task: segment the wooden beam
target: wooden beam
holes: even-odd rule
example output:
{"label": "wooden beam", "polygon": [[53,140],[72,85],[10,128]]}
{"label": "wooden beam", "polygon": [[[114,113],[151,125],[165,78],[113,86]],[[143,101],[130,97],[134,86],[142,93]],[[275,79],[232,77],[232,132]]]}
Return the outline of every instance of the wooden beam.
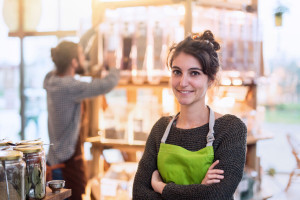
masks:
{"label": "wooden beam", "polygon": [[147,6],[155,6],[168,5],[172,5],[184,2],[183,0],[125,0],[118,0],[114,1],[102,0],[95,0],[99,2],[99,5],[103,6],[105,8],[115,9],[116,8],[128,7]]}
{"label": "wooden beam", "polygon": [[42,32],[34,32],[36,31],[26,32],[21,31],[13,32],[9,32],[9,37],[17,37],[34,36],[49,36],[51,35],[60,37],[69,36],[75,36],[77,35],[77,31],[72,30],[70,31],[58,31]]}
{"label": "wooden beam", "polygon": [[184,37],[186,37],[190,34],[192,33],[192,19],[193,21],[192,12],[192,0],[186,0],[185,3],[185,9],[184,26],[184,35],[185,33]]}
{"label": "wooden beam", "polygon": [[243,3],[243,1],[242,1],[239,3],[235,3],[229,2],[226,0],[220,1],[202,0],[197,0],[196,3],[196,5],[206,7],[212,7],[224,9],[235,10],[247,11],[248,8],[249,10],[249,5],[253,10],[250,11],[256,11],[257,7],[257,0],[252,0],[250,4]]}

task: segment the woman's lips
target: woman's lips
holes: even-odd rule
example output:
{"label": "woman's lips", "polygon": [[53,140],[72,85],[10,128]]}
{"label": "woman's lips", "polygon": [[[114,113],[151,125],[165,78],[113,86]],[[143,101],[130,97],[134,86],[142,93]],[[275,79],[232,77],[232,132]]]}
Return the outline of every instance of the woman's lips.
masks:
{"label": "woman's lips", "polygon": [[188,94],[193,92],[194,91],[188,90],[179,90],[177,89],[178,92],[182,94]]}

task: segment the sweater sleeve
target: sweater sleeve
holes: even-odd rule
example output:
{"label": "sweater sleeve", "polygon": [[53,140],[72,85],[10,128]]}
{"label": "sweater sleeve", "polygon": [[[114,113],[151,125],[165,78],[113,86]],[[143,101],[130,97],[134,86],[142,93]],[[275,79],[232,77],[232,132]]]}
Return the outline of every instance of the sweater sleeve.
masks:
{"label": "sweater sleeve", "polygon": [[119,70],[115,69],[111,69],[109,73],[103,78],[97,78],[93,79],[90,83],[78,81],[76,81],[74,85],[70,86],[69,92],[71,93],[74,100],[74,101],[79,102],[84,99],[87,98],[93,97],[98,95],[105,94],[109,92],[118,84],[119,78]]}
{"label": "sweater sleeve", "polygon": [[145,148],[144,153],[139,163],[137,171],[135,177],[133,187],[133,200],[155,200],[162,199],[161,194],[155,192],[152,187],[151,184],[152,173],[157,169],[157,153],[156,140],[157,126],[158,122],[157,122],[152,129],[150,134],[147,140]]}
{"label": "sweater sleeve", "polygon": [[214,168],[224,170],[224,179],[219,183],[208,185],[197,184],[189,185],[177,185],[173,183],[167,184],[164,189],[162,195],[163,199],[186,199],[193,200],[191,199],[212,200],[219,199],[226,200],[233,199],[233,195],[238,185],[242,178],[246,158],[245,151],[246,153],[246,148],[247,130],[245,125],[242,121],[238,119],[239,121],[235,120],[231,122],[230,127],[223,136],[220,144],[215,151],[215,156],[214,161],[219,159],[220,163]]}

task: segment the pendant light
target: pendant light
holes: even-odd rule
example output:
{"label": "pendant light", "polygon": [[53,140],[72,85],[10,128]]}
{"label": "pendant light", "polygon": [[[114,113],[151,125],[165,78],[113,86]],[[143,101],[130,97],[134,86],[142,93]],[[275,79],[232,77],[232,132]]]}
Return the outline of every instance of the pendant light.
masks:
{"label": "pendant light", "polygon": [[42,4],[41,0],[4,0],[3,3],[3,16],[5,24],[8,26],[10,32],[15,32],[19,30],[19,22],[20,16],[19,18],[20,11],[19,4],[20,6],[20,1],[23,1],[23,10],[24,14],[22,18],[23,20],[23,30],[26,31],[36,31],[36,27],[39,25],[42,9]]}

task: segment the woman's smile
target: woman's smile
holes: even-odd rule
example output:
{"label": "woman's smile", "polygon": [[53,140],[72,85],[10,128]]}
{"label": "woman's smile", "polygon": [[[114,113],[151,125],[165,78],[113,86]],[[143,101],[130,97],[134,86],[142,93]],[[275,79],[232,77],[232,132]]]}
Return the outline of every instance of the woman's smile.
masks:
{"label": "woman's smile", "polygon": [[181,90],[177,89],[178,92],[182,94],[189,94],[195,91],[187,90]]}

